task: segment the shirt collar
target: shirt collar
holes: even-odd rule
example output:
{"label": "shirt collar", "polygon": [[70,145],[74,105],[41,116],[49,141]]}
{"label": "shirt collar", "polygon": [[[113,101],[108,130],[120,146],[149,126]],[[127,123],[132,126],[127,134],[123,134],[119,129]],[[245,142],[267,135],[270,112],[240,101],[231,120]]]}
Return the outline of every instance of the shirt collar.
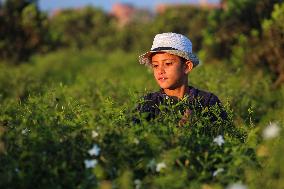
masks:
{"label": "shirt collar", "polygon": [[[189,102],[193,100],[194,98],[196,89],[194,87],[190,86],[188,86],[189,88],[185,95],[186,96],[188,96],[188,100]],[[166,94],[162,88],[161,87],[159,91],[162,96],[167,99],[172,99],[177,101],[181,101],[180,100],[178,97],[174,96],[170,96]]]}

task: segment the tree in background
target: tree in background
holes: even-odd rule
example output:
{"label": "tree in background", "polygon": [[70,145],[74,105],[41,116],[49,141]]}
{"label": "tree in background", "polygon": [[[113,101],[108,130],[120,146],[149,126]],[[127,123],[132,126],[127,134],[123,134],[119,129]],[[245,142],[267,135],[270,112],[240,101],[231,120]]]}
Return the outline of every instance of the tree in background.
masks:
{"label": "tree in background", "polygon": [[204,33],[203,40],[203,53],[207,59],[213,59],[226,60],[238,67],[243,66],[253,66],[253,69],[261,69],[265,71],[270,71],[275,79],[274,88],[284,82],[283,59],[283,31],[283,19],[284,11],[282,7],[283,5],[283,0],[241,0],[227,0],[225,8],[213,12],[208,19],[208,27]]}
{"label": "tree in background", "polygon": [[128,51],[146,51],[151,45],[153,37],[158,33],[168,32],[172,32],[181,33],[190,37],[194,46],[194,50],[196,51],[200,50],[202,42],[202,32],[206,27],[207,22],[207,18],[209,11],[206,9],[202,9],[189,5],[183,5],[181,6],[170,6],[166,7],[163,11],[157,13],[154,18],[143,23],[139,20],[135,20],[130,23],[122,28],[118,29],[116,34],[112,36],[113,43],[116,48],[122,49]]}
{"label": "tree in background", "polygon": [[28,59],[33,53],[38,52],[46,52],[49,47],[49,42],[48,29],[46,23],[46,15],[40,12],[36,0],[9,0],[2,3],[0,7],[0,57],[4,59],[8,59],[13,62],[24,61]]}
{"label": "tree in background", "polygon": [[252,29],[257,30],[261,32],[261,24],[264,19],[269,18],[273,9],[273,4],[284,1],[282,0],[223,0],[225,5],[223,9],[213,11],[208,20],[208,25],[206,33],[204,35],[204,44],[203,48],[206,48],[207,56],[209,58],[217,58],[221,59],[230,57],[232,53],[232,48],[238,41],[239,35],[244,35],[248,36]]}
{"label": "tree in background", "polygon": [[27,60],[33,54],[61,48],[66,48],[81,49],[90,47],[94,47],[103,51],[107,51],[117,49],[129,52],[144,51],[148,49],[155,34],[163,32],[174,32],[181,33],[188,36],[193,42],[194,51],[201,50],[199,54],[202,60],[218,61],[229,62],[237,68],[248,65],[258,69],[270,72],[275,81],[275,88],[284,82],[283,59],[283,17],[284,13],[283,6],[283,0],[221,0],[222,7],[216,7],[212,10],[190,5],[174,6],[166,6],[166,9],[153,16],[152,13],[138,11],[131,22],[123,27],[119,27],[119,23],[114,17],[100,9],[92,7],[60,10],[49,17],[44,13],[40,11],[37,5],[37,0],[10,0],[8,1],[1,1],[0,6],[0,58],[11,60],[18,63]]}
{"label": "tree in background", "polygon": [[96,46],[98,45],[100,40],[106,36],[110,35],[110,36],[114,34],[113,29],[112,23],[113,21],[111,17],[101,10],[96,8],[90,7],[84,7],[86,8],[74,9],[68,9],[62,10],[56,13],[50,18],[51,32],[53,37],[57,42],[57,46],[62,47],[71,47],[77,49],[81,49],[87,46],[95,45]]}
{"label": "tree in background", "polygon": [[156,19],[154,21],[153,26],[152,26],[155,33],[168,32],[172,32],[181,33],[185,35],[188,35],[194,45],[195,51],[196,51],[200,50],[201,46],[202,38],[202,32],[207,26],[207,19],[209,12],[209,10],[198,7],[183,5],[185,6],[177,6],[167,7],[164,11],[157,15]]}
{"label": "tree in background", "polygon": [[274,75],[275,80],[274,87],[279,87],[284,81],[284,21],[284,3],[281,4],[275,4],[274,9],[269,19],[265,19],[262,23],[261,28],[261,33],[256,31],[252,31],[252,35],[248,42],[248,50],[245,56],[245,60],[256,67],[267,67]]}

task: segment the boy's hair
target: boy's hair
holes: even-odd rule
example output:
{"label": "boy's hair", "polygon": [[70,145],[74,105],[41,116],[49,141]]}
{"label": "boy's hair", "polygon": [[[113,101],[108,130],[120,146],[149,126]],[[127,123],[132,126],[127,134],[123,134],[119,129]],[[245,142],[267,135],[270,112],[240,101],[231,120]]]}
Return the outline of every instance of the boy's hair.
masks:
{"label": "boy's hair", "polygon": [[180,61],[183,65],[187,60],[185,58],[181,57],[179,57],[180,59]]}

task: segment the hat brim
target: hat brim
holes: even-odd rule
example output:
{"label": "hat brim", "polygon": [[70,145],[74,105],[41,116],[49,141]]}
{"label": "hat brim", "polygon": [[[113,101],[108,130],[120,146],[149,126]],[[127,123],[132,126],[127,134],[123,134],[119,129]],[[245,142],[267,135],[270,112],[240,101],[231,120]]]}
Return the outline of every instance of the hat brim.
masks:
{"label": "hat brim", "polygon": [[182,51],[178,50],[161,50],[157,51],[149,51],[139,56],[139,62],[140,64],[144,64],[148,66],[151,66],[151,55],[154,53],[163,52],[178,56],[190,61],[193,63],[193,67],[197,66],[199,64],[199,60],[197,56],[195,54]]}

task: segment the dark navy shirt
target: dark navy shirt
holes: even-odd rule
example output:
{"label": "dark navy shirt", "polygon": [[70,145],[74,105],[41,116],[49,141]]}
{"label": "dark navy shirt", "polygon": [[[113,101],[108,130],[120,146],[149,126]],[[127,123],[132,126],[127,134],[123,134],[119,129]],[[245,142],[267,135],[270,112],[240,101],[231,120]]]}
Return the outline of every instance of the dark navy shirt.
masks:
{"label": "dark navy shirt", "polygon": [[[189,86],[189,92],[185,95],[187,95],[186,101],[184,103],[180,103],[181,105],[182,106],[177,106],[179,111],[183,113],[187,110],[192,111],[201,111],[203,108],[210,107],[217,105],[218,108],[220,108],[220,116],[223,120],[227,118],[227,114],[222,106],[220,101],[217,96],[212,93],[208,92]],[[172,96],[168,96],[161,88],[161,90],[157,92],[149,93],[143,97],[143,102],[139,103],[138,107],[135,109],[140,113],[148,113],[147,120],[151,120],[159,115],[161,111],[159,107],[161,105],[169,105],[172,107],[174,107],[170,105],[177,105],[181,100],[176,97]],[[216,116],[211,118],[212,121],[216,120]]]}

